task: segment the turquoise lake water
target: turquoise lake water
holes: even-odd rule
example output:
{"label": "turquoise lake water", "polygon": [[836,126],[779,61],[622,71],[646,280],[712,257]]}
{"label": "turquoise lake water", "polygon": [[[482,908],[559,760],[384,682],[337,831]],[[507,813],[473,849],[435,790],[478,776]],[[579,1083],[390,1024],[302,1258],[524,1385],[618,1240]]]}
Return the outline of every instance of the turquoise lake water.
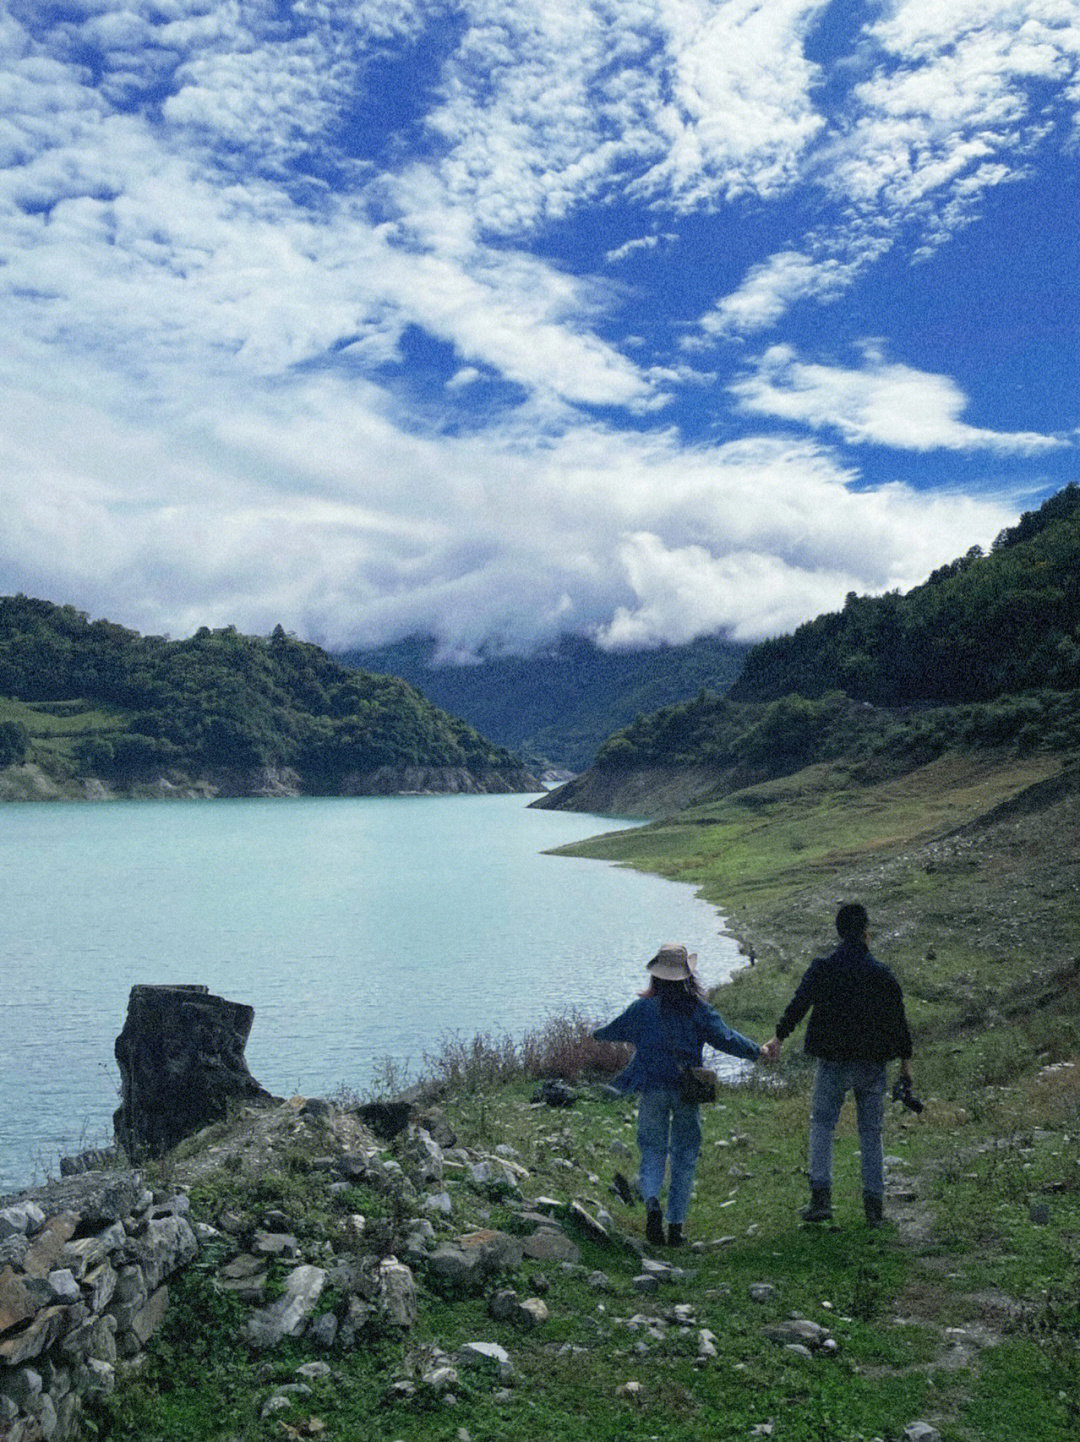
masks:
{"label": "turquoise lake water", "polygon": [[545,850],[628,822],[527,808],[528,796],[452,796],[156,803],[10,804],[0,807],[0,869],[5,903],[0,918],[0,1194],[56,1174],[59,1155],[108,1141],[120,1083],[112,1046],[124,1022],[129,990],[136,983],[196,983],[256,1009],[246,1055],[252,1074],[273,1094],[325,1095],[344,1085],[363,1092],[388,1059],[413,1076],[446,1036],[521,1035],[569,1009],[603,1021],[627,1004],[644,982],[644,964],[662,940],[682,941],[698,952],[701,976],[710,986],[726,978],[741,961],[718,913],[683,886],[601,862],[543,855]]}

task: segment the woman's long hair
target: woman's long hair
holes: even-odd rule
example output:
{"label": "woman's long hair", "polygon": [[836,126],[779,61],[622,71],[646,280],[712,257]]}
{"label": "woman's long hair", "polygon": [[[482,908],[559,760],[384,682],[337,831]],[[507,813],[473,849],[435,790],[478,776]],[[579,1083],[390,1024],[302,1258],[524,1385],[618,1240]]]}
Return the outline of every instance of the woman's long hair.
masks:
{"label": "woman's long hair", "polygon": [[699,1002],[705,999],[705,991],[694,975],[682,980],[670,980],[653,976],[647,989],[641,993],[641,997],[658,999],[662,1008],[684,1013],[691,1013]]}

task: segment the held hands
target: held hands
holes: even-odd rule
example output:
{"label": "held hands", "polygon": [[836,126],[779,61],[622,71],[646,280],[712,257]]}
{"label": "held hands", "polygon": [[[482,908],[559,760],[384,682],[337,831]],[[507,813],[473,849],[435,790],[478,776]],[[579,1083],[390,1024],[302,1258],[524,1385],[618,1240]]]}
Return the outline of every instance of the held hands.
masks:
{"label": "held hands", "polygon": [[779,1059],[782,1042],[774,1035],[771,1039],[762,1046],[760,1059],[768,1065],[775,1063]]}

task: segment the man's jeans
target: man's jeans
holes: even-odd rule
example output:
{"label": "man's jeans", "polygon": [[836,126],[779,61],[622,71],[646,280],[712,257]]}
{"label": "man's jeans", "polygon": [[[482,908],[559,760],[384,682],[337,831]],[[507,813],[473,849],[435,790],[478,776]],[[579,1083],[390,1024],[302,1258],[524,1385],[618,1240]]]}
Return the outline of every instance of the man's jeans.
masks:
{"label": "man's jeans", "polygon": [[638,1143],[641,1154],[639,1185],[643,1198],[659,1197],[663,1185],[667,1161],[670,1157],[670,1182],[666,1206],[667,1223],[684,1223],[688,1211],[701,1141],[698,1107],[682,1102],[677,1086],[651,1088],[641,1093],[638,1116]]}
{"label": "man's jeans", "polygon": [[882,1135],[886,1070],[884,1065],[868,1062],[841,1064],[818,1059],[810,1120],[809,1167],[811,1188],[831,1188],[833,1135],[846,1094],[850,1090],[854,1093],[861,1151],[863,1193],[880,1197],[884,1192],[884,1177]]}

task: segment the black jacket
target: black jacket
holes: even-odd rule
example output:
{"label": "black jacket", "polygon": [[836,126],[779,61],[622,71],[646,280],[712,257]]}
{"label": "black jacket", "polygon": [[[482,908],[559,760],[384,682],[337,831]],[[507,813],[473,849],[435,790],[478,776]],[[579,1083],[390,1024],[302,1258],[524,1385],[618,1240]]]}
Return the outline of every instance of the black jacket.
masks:
{"label": "black jacket", "polygon": [[892,1058],[910,1059],[913,1050],[900,986],[890,969],[875,959],[863,943],[843,942],[832,954],[815,960],[807,970],[775,1031],[780,1041],[789,1035],[812,1007],[804,1044],[806,1053],[824,1060],[842,1063],[865,1061],[883,1063]]}

